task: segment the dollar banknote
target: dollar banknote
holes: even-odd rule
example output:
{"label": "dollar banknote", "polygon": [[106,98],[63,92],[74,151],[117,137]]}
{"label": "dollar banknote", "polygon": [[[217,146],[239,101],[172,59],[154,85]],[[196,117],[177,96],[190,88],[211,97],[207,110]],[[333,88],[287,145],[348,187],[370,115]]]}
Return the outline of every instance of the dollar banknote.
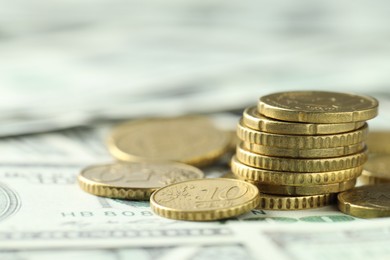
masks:
{"label": "dollar banknote", "polygon": [[148,202],[131,201],[111,199],[99,197],[86,193],[79,188],[76,182],[76,176],[83,166],[73,165],[25,165],[0,166],[0,210],[1,214],[0,231],[0,248],[6,249],[89,246],[102,247],[142,246],[159,245],[172,245],[194,243],[209,243],[234,242],[244,243],[249,233],[242,233],[236,226],[244,225],[263,226],[285,224],[298,225],[318,223],[323,225],[328,223],[351,222],[357,223],[366,221],[342,214],[333,206],[297,212],[270,211],[254,210],[237,218],[219,222],[201,223],[171,220],[159,217],[152,212]]}
{"label": "dollar banknote", "polygon": [[[329,259],[347,254],[347,245],[353,245],[356,254],[367,254],[374,251],[378,258],[386,256],[387,248],[384,244],[389,242],[389,232],[390,224],[389,220],[378,221],[357,219],[339,212],[334,205],[317,209],[298,211],[276,211],[254,210],[239,217],[222,221],[201,223],[171,220],[159,217],[152,212],[148,202],[119,200],[93,196],[81,190],[76,182],[76,178],[80,170],[87,165],[113,161],[104,144],[109,125],[102,125],[94,127],[83,127],[64,131],[28,136],[4,138],[0,140],[0,218],[0,259],[22,259],[31,260],[58,257],[71,257],[75,259],[84,259],[89,256],[98,259],[126,259],[132,257],[139,259],[212,259],[218,254],[227,259],[311,259],[326,255]],[[219,163],[204,169],[207,177],[221,177],[230,171],[225,160]],[[230,121],[225,118],[219,123],[229,129]]]}
{"label": "dollar banknote", "polygon": [[199,245],[195,246],[191,245],[181,246],[147,247],[116,249],[65,250],[43,250],[33,251],[29,250],[23,251],[8,251],[0,252],[0,258],[3,260],[17,260],[21,259],[28,260],[33,260],[52,259],[53,255],[56,255],[56,259],[60,260],[77,259],[85,259],[89,258],[99,260],[123,260],[127,259],[148,260],[167,260],[171,259],[190,260],[205,260],[215,258],[219,258],[229,260],[248,260],[257,259],[243,244],[228,244],[212,245]]}
{"label": "dollar banknote", "polygon": [[[92,163],[99,163],[113,161],[104,146],[104,128],[77,129],[28,137],[3,139],[0,146],[0,153],[4,155],[0,160],[0,248],[5,249],[62,247],[86,246],[107,247],[165,245],[195,243],[219,243],[223,241],[231,243],[245,243],[248,234],[241,234],[236,227],[242,225],[266,226],[284,224],[299,225],[316,223],[321,225],[329,223],[348,222],[358,223],[364,221],[342,214],[334,205],[318,209],[299,211],[274,211],[254,210],[237,218],[218,222],[201,223],[171,220],[160,217],[152,213],[148,202],[119,200],[99,197],[86,193],[79,188],[75,179],[82,168]],[[230,171],[226,162],[203,169],[208,177],[220,177]]]}
{"label": "dollar banknote", "polygon": [[[385,11],[390,3],[382,0],[378,2],[328,1],[324,4],[306,0],[292,6],[288,0],[271,4],[264,1],[236,2],[230,3],[201,0],[189,1],[168,0],[165,6],[156,1],[96,1],[92,7],[89,3],[64,1],[32,1],[22,4],[11,1],[1,1],[0,20],[5,26],[0,29],[0,51],[2,72],[0,76],[0,119],[2,136],[44,131],[88,124],[101,120],[194,113],[208,113],[242,108],[255,103],[258,97],[267,93],[295,89],[314,89],[366,93],[380,98],[389,93],[388,89],[390,60],[382,58],[389,56],[390,50],[387,38],[389,17]],[[88,16],[83,13],[88,8]],[[45,8],[38,8],[44,3]]]}
{"label": "dollar banknote", "polygon": [[[275,226],[264,227],[249,226],[250,230],[255,230],[256,236],[252,236],[243,244],[231,243],[192,245],[115,248],[65,249],[23,250],[0,250],[0,256],[1,260],[34,260],[51,259],[55,256],[59,260],[72,258],[78,260],[89,258],[101,260],[122,260],[126,259],[155,260],[175,259],[192,260],[202,260],[220,258],[231,260],[272,259],[282,260],[299,259],[305,260],[318,259],[340,259],[351,260],[356,259],[360,260],[367,259],[380,260],[387,259],[389,252],[388,245],[390,238],[387,224],[380,221],[375,224],[361,223],[353,226],[337,225],[327,226],[326,231],[322,228],[312,226],[303,228],[292,226],[275,227]],[[247,232],[247,226],[241,226],[242,232]]]}

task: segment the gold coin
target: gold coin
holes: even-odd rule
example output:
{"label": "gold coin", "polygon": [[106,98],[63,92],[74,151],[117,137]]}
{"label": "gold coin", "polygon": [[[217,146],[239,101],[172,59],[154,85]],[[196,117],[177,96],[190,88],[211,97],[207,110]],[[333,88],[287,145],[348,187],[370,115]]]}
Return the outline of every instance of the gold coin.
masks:
{"label": "gold coin", "polygon": [[269,210],[296,210],[309,209],[321,207],[326,206],[331,204],[335,201],[336,195],[334,194],[326,194],[306,196],[288,196],[272,195],[260,193],[260,201],[258,209]]}
{"label": "gold coin", "polygon": [[258,112],[257,107],[253,106],[255,107],[250,107],[244,110],[243,117],[243,125],[256,130],[264,132],[279,134],[296,135],[318,135],[331,134],[342,133],[352,131],[362,127],[364,124],[364,122],[356,122],[333,124],[321,124],[299,123],[293,122],[281,121],[266,117],[262,115]]}
{"label": "gold coin", "polygon": [[371,130],[368,134],[366,143],[369,148],[369,152],[372,153],[377,153],[390,154],[390,131],[377,131],[373,132]]}
{"label": "gold coin", "polygon": [[222,178],[235,179],[237,179],[237,177],[234,173],[233,175],[233,172],[230,171],[228,172],[222,176]]}
{"label": "gold coin", "polygon": [[284,135],[262,132],[246,127],[241,120],[237,126],[237,136],[242,140],[251,143],[253,143],[265,146],[293,149],[317,149],[330,148],[353,145],[363,142],[366,138],[368,130],[367,124],[360,128],[351,132],[331,135],[320,135],[316,136],[304,135]]}
{"label": "gold coin", "polygon": [[249,211],[257,206],[259,202],[259,196],[258,189],[253,185],[244,181],[231,179],[216,178],[218,179],[207,179],[187,181],[170,185],[162,188],[153,193],[150,199],[152,210],[159,215],[167,218],[183,220],[205,221],[229,218],[235,216],[240,215]]}
{"label": "gold coin", "polygon": [[390,154],[370,154],[367,161],[364,166],[364,169],[360,178],[364,184],[390,183]]}
{"label": "gold coin", "polygon": [[243,147],[248,150],[257,153],[270,156],[286,157],[303,158],[325,158],[343,156],[353,154],[363,150],[365,146],[364,143],[360,143],[347,146],[336,147],[332,148],[312,149],[291,149],[260,145],[246,142],[243,142]]}
{"label": "gold coin", "polygon": [[345,213],[356,217],[363,218],[390,217],[390,183],[373,185],[358,187],[349,191],[343,192],[338,195],[338,206],[341,211]]}
{"label": "gold coin", "polygon": [[309,173],[287,172],[267,170],[253,167],[243,164],[237,160],[235,156],[233,156],[231,162],[232,172],[236,175],[241,179],[247,180],[253,182],[257,182],[265,184],[282,185],[290,185],[299,186],[316,185],[329,184],[347,181],[350,180],[355,179],[362,173],[363,166],[336,171],[326,172],[313,172]]}
{"label": "gold coin", "polygon": [[234,152],[236,148],[237,145],[240,141],[237,136],[236,131],[229,131],[230,136],[231,134],[231,139],[228,150],[230,152]]}
{"label": "gold coin", "polygon": [[296,122],[321,123],[344,123],[361,121],[365,121],[374,118],[378,113],[378,101],[374,98],[367,96],[356,95],[352,94],[331,92],[315,91],[295,91],[291,92],[284,92],[271,94],[261,97],[258,103],[258,111],[265,116],[281,120]]}
{"label": "gold coin", "polygon": [[318,185],[303,186],[281,185],[272,185],[266,184],[254,183],[259,189],[263,193],[269,194],[284,195],[302,196],[303,195],[314,195],[323,194],[336,193],[348,190],[353,188],[356,183],[356,179],[338,183]]}
{"label": "gold coin", "polygon": [[81,188],[85,191],[94,195],[121,199],[144,200],[148,200],[152,192],[159,188],[174,183],[194,179],[199,179],[205,177],[202,171],[192,166],[179,163],[112,163],[114,164],[97,165],[88,167],[81,171],[78,177],[78,181]]}
{"label": "gold coin", "polygon": [[210,119],[205,117],[195,116],[186,116],[188,117],[166,118],[133,121],[119,125],[113,129],[108,139],[108,144],[109,150],[114,157],[120,160],[125,161],[177,161],[199,166],[204,166],[211,163],[223,155],[228,149],[231,142],[231,134],[227,131],[223,131],[216,128]]}
{"label": "gold coin", "polygon": [[363,164],[367,159],[367,149],[365,148],[362,152],[351,155],[340,157],[317,159],[301,159],[277,157],[274,157],[253,153],[243,148],[242,144],[237,146],[236,156],[238,160],[244,164],[258,168],[259,168],[277,171],[300,172],[324,172],[333,171],[357,167]]}

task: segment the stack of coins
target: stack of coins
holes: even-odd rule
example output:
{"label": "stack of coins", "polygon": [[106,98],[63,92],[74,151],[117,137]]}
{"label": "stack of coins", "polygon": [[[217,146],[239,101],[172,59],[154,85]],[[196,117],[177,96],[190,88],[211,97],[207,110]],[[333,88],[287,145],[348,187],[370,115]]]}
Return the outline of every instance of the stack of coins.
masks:
{"label": "stack of coins", "polygon": [[245,110],[237,128],[237,134],[240,141],[231,162],[232,171],[237,177],[256,184],[261,192],[259,208],[283,210],[313,208],[331,204],[335,199],[337,193],[353,188],[367,158],[367,148],[364,143],[369,129],[365,121],[375,117],[378,112],[378,102],[374,98],[350,94],[314,91],[297,91],[271,94],[260,98],[257,107],[250,107]]}

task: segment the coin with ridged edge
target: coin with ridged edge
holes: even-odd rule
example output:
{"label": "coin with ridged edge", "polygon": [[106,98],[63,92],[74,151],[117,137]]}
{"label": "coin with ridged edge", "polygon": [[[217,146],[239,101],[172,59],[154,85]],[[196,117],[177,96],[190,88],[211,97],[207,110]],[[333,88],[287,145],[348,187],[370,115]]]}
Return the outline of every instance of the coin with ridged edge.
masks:
{"label": "coin with ridged edge", "polygon": [[283,185],[255,184],[259,189],[262,193],[280,195],[290,195],[294,196],[311,195],[326,194],[333,193],[337,193],[348,190],[352,189],[356,183],[356,179],[337,183],[318,185],[295,186],[289,185]]}
{"label": "coin with ridged edge", "polygon": [[332,204],[336,199],[336,194],[326,194],[306,196],[290,196],[272,195],[268,194],[260,193],[260,201],[259,205],[256,209],[271,210],[299,210],[316,208],[326,206]]}
{"label": "coin with ridged edge", "polygon": [[356,144],[363,142],[366,138],[368,130],[367,124],[360,128],[351,132],[329,135],[319,135],[315,136],[305,135],[285,135],[262,132],[246,127],[241,119],[237,126],[237,136],[243,141],[257,144],[265,146],[292,149],[319,149],[346,146]]}
{"label": "coin with ridged edge", "polygon": [[243,142],[243,147],[246,149],[255,153],[271,156],[285,157],[302,158],[323,158],[336,157],[348,155],[356,153],[363,150],[365,146],[364,143],[360,143],[347,146],[343,146],[330,148],[314,149],[291,149],[283,148],[268,146],[262,146],[262,145],[245,142]]}
{"label": "coin with ridged edge", "polygon": [[78,181],[81,188],[87,192],[99,196],[121,199],[142,200],[148,200],[152,192],[159,188],[163,187],[170,184],[193,179],[200,179],[204,177],[203,172],[195,167],[180,163],[168,163],[118,163],[90,166],[81,171],[78,177]]}
{"label": "coin with ridged edge", "polygon": [[319,124],[301,123],[282,121],[266,117],[262,115],[257,111],[257,107],[253,106],[245,109],[243,113],[243,124],[248,127],[259,131],[277,134],[298,135],[318,135],[331,134],[342,133],[352,131],[362,127],[364,124],[364,122],[356,122],[333,124]]}
{"label": "coin with ridged edge", "polygon": [[364,169],[360,178],[361,182],[365,184],[390,183],[390,154],[369,154],[369,156],[368,161],[364,164]]}
{"label": "coin with ridged edge", "polygon": [[337,183],[355,179],[360,176],[362,172],[363,166],[336,171],[326,172],[313,172],[309,173],[289,172],[267,170],[248,166],[238,161],[236,157],[233,155],[231,162],[232,171],[238,178],[250,181],[255,182],[266,184],[281,185],[290,185],[299,186],[316,185]]}
{"label": "coin with ridged edge", "polygon": [[258,103],[258,109],[259,113],[271,118],[287,121],[294,122],[321,123],[344,123],[361,121],[365,121],[374,118],[378,113],[378,101],[374,98],[367,96],[353,94],[321,91],[293,91],[285,92],[275,93],[261,97]]}
{"label": "coin with ridged edge", "polygon": [[381,184],[364,186],[358,187],[348,191],[338,194],[338,208],[343,212],[350,215],[361,218],[390,217],[390,183],[384,183],[386,184]]}
{"label": "coin with ridged edge", "polygon": [[218,179],[207,179],[187,181],[170,185],[162,188],[153,193],[150,199],[152,210],[158,215],[172,219],[198,221],[206,221],[230,218],[247,212],[255,208],[259,202],[259,193],[257,187],[247,182],[241,180],[217,178]]}
{"label": "coin with ridged edge", "polygon": [[137,162],[144,161],[174,161],[181,162],[197,166],[204,166],[210,164],[218,159],[228,151],[232,141],[232,136],[230,132],[218,129],[210,118],[199,116],[183,116],[183,117],[136,120],[121,124],[113,128],[107,141],[110,153],[117,159],[123,161]]}
{"label": "coin with ridged edge", "polygon": [[254,153],[247,150],[240,143],[237,147],[236,154],[237,159],[244,164],[258,168],[259,168],[277,171],[300,172],[325,172],[345,169],[357,167],[363,165],[367,159],[367,147],[362,152],[347,156],[330,158],[312,159],[301,159],[277,157],[273,157]]}

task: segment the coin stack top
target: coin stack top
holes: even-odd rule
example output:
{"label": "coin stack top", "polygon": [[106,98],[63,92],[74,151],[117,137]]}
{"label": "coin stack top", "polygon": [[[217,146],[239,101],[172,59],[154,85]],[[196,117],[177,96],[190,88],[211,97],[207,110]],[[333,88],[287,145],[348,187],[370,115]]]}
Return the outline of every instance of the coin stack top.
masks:
{"label": "coin stack top", "polygon": [[295,122],[316,123],[346,123],[364,121],[374,118],[378,113],[378,101],[374,98],[365,96],[343,93],[316,91],[296,91],[292,92],[275,93],[261,97],[258,104],[258,111],[265,116],[280,120]]}
{"label": "coin stack top", "polygon": [[[368,132],[368,127],[366,121],[376,116],[378,112],[378,102],[374,98],[360,95],[319,91],[296,91],[270,94],[260,98],[256,107],[247,107],[237,127],[237,135],[241,142],[237,146],[236,154],[231,161],[232,172],[238,177],[257,185],[261,193],[260,208],[267,209],[299,209],[312,208],[329,204],[335,199],[335,194],[353,188],[367,158],[367,149],[364,143]],[[295,207],[288,204],[295,203]]]}

